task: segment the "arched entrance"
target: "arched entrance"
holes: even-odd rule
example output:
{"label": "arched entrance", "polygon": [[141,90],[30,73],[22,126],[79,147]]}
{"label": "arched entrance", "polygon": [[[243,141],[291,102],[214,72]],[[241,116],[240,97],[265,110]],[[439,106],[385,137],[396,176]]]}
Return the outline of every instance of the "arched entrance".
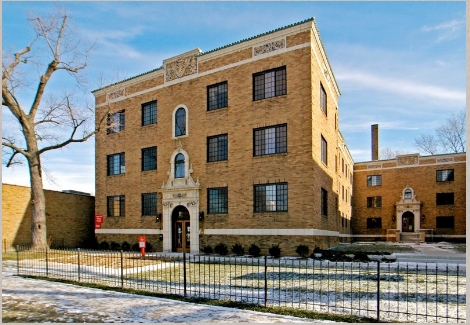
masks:
{"label": "arched entrance", "polygon": [[190,252],[190,234],[191,230],[190,225],[190,214],[187,208],[182,205],[178,205],[173,210],[171,219],[172,221],[172,238],[173,246],[172,250],[175,252]]}
{"label": "arched entrance", "polygon": [[402,232],[414,232],[414,215],[412,212],[408,211],[402,214]]}

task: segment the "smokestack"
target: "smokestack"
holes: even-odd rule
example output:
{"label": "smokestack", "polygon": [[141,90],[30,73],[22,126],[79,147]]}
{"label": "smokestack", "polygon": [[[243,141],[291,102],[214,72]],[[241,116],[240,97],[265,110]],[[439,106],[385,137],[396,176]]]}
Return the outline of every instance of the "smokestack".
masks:
{"label": "smokestack", "polygon": [[373,161],[378,160],[379,160],[379,143],[378,124],[373,124],[375,125],[371,125],[371,149],[372,159]]}

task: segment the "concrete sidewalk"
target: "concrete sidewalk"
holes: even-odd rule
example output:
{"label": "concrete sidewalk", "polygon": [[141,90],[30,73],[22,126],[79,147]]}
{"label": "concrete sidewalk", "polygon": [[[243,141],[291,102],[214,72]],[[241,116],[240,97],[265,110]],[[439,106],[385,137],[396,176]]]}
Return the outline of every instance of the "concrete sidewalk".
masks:
{"label": "concrete sidewalk", "polygon": [[433,263],[456,264],[462,264],[466,265],[466,254],[454,251],[452,246],[444,242],[439,243],[423,243],[419,244],[413,243],[403,243],[403,245],[410,246],[418,252],[412,253],[394,253],[397,258],[397,262]]}
{"label": "concrete sidewalk", "polygon": [[324,323],[329,321],[308,319],[207,305],[190,303],[167,299],[116,292],[78,286],[69,284],[24,278],[16,276],[15,262],[11,261],[2,262],[2,322],[41,323],[45,322],[62,323],[74,322],[101,323],[195,323],[240,323]]}

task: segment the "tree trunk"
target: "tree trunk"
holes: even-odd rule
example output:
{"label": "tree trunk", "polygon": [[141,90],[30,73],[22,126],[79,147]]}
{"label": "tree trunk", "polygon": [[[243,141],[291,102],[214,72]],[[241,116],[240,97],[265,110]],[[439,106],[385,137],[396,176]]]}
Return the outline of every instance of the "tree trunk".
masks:
{"label": "tree trunk", "polygon": [[29,169],[30,173],[31,191],[32,219],[31,227],[32,235],[32,248],[48,248],[47,238],[46,217],[45,206],[46,208],[45,196],[43,187],[41,167],[39,156],[37,155],[28,160]]}

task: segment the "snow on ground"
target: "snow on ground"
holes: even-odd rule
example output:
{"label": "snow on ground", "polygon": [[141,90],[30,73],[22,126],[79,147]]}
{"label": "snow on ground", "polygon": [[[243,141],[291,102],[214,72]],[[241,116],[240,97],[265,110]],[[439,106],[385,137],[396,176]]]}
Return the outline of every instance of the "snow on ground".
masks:
{"label": "snow on ground", "polygon": [[329,322],[333,321],[305,319],[294,317],[214,306],[190,303],[160,298],[143,296],[83,287],[68,284],[23,278],[16,276],[15,262],[8,261],[2,263],[2,316],[3,322],[58,322],[62,323],[73,322],[114,323],[166,323],[170,322],[195,323],[199,322],[230,323],[244,322],[255,323],[296,323]]}

